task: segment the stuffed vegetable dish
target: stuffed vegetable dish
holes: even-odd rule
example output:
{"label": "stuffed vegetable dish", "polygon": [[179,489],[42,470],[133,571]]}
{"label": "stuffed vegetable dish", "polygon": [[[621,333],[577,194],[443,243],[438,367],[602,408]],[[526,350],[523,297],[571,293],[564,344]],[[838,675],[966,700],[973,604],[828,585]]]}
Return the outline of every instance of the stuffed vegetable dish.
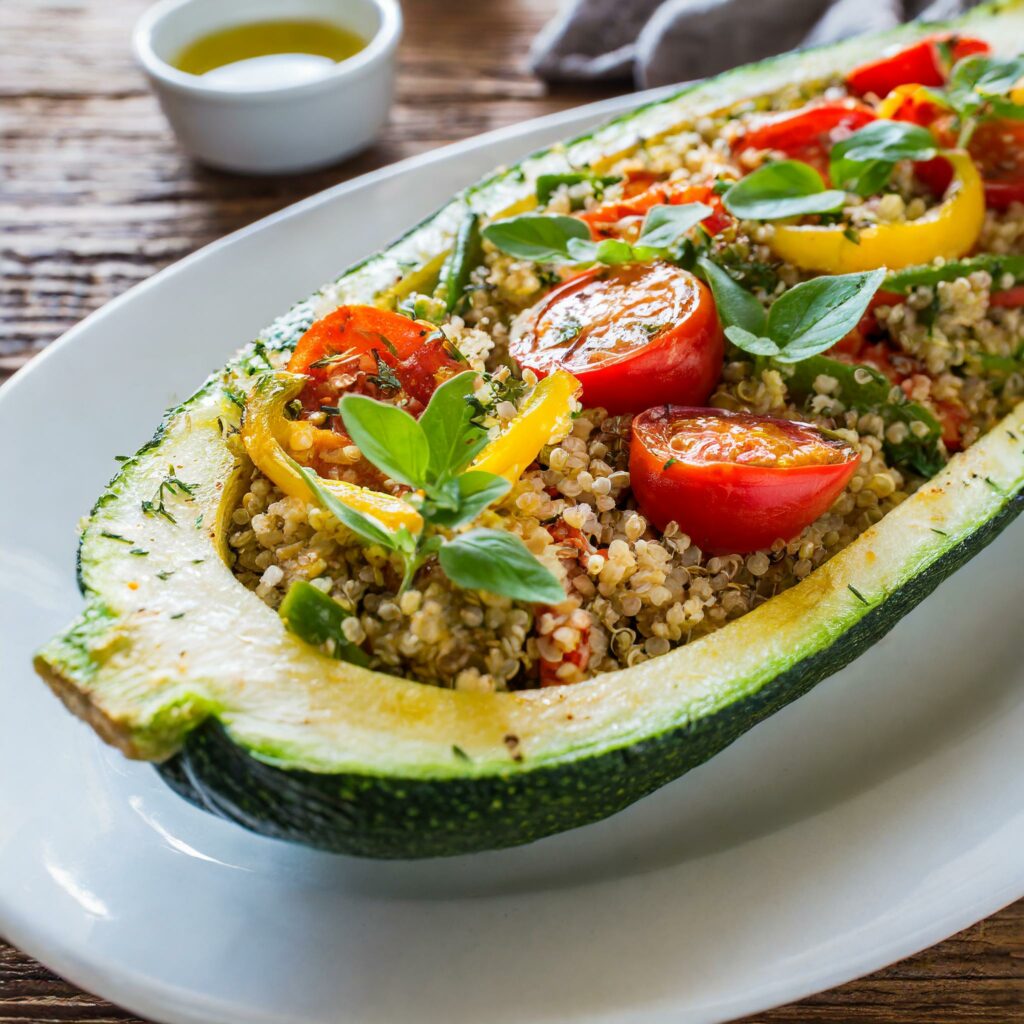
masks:
{"label": "stuffed vegetable dish", "polygon": [[779,58],[701,83],[492,176],[283,316],[167,416],[151,443],[122,463],[82,529],[79,569],[85,612],[37,655],[37,669],[67,705],[131,758],[149,759],[182,797],[261,833],[376,858],[434,856],[512,845],[601,819],[680,775],[862,652],[1011,520],[1024,499],[1024,4],[994,3],[953,24],[921,26]]}

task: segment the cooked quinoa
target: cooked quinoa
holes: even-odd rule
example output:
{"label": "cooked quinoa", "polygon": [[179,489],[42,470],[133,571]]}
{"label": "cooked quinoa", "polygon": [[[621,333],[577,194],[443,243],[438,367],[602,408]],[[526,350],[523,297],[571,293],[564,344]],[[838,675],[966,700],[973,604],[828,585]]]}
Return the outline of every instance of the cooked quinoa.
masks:
{"label": "cooked quinoa", "polygon": [[[709,405],[813,423],[852,445],[862,458],[848,485],[829,511],[794,538],[748,554],[707,554],[673,523],[660,533],[644,519],[631,493],[628,463],[631,416],[610,416],[601,408],[579,409],[568,435],[551,442],[484,521],[511,531],[563,582],[567,598],[550,609],[525,606],[492,594],[458,588],[430,561],[419,571],[412,587],[396,597],[400,575],[387,552],[361,544],[323,509],[281,492],[256,469],[233,515],[229,538],[237,578],[274,608],[295,580],[307,580],[349,609],[344,636],[367,652],[375,669],[461,690],[494,691],[576,681],[664,654],[733,620],[804,578],[918,489],[926,478],[889,462],[884,443],[900,444],[911,427],[844,407],[836,380],[824,374],[814,380],[813,393],[799,402],[790,394],[783,370],[760,367],[754,357],[731,347]],[[915,289],[905,302],[873,310],[884,343],[917,367],[902,386],[906,396],[934,411],[953,404],[962,414],[956,446],[968,447],[1024,396],[1024,375],[991,366],[1019,355],[1023,311],[990,305],[992,290],[1010,286],[980,270],[960,279]],[[443,331],[476,369],[492,371],[500,382],[520,374],[508,366],[509,333],[517,315],[538,300],[557,278],[549,269],[514,259],[487,245],[464,316],[447,318]],[[795,91],[698,122],[619,160],[607,171],[615,176],[647,172],[676,181],[732,180],[752,168],[738,162],[731,143],[747,117],[801,105],[807,98]],[[766,304],[809,275],[771,257],[771,224],[739,222],[714,239],[717,255]],[[888,192],[869,201],[852,200],[845,213],[854,226],[916,219],[933,203],[900,167]],[[1024,252],[1024,207],[1015,204],[1005,211],[988,212],[978,249],[998,253]],[[584,182],[558,188],[547,205],[548,213],[571,213],[613,199],[621,187]],[[365,483],[368,468],[357,447],[347,441],[319,456],[318,473]],[[289,454],[301,463],[313,459],[305,423],[321,426],[329,417],[314,411],[292,425]],[[513,418],[524,389],[513,389],[489,412],[494,426]],[[331,383],[340,397],[352,382],[341,372]],[[621,224],[623,238],[637,225]],[[336,303],[326,294],[324,313]],[[825,97],[842,94],[832,85]]]}

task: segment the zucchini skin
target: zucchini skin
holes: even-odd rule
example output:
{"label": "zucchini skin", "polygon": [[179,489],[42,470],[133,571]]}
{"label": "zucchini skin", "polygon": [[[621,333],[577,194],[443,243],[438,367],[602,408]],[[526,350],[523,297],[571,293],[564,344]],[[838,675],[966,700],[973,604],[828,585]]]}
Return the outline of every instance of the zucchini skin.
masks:
{"label": "zucchini skin", "polygon": [[279,768],[261,762],[231,741],[220,724],[211,719],[191,733],[179,754],[156,767],[166,784],[195,805],[265,836],[299,842],[333,852],[380,859],[440,857],[519,845],[606,818],[713,757],[751,728],[857,658],[880,639],[949,576],[995,539],[1024,509],[1024,491],[1017,492],[998,513],[875,606],[832,642],[780,673],[758,691],[718,711],[639,742],[551,767],[503,776],[416,780],[353,774],[324,774]]}

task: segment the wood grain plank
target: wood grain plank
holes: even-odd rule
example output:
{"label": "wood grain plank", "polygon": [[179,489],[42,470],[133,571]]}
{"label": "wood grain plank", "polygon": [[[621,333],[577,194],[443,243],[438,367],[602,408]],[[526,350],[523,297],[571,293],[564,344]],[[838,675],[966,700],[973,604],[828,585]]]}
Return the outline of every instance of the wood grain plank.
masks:
{"label": "wood grain plank", "polygon": [[[448,0],[405,0],[406,36],[401,52],[399,85],[391,123],[375,147],[350,161],[314,174],[259,179],[224,174],[197,166],[179,151],[128,50],[129,26],[148,0],[3,0],[0,11],[0,380],[12,373],[66,329],[121,292],[211,240],[342,180],[454,140],[612,94],[610,89],[548,91],[525,71],[525,54],[531,38],[556,7],[556,0],[505,0],[499,3],[458,4]],[[891,1024],[1011,1024],[1024,1021],[1024,900],[942,944],[866,978],[790,1006],[748,1018],[745,1024],[847,1024],[850,1020]],[[0,940],[0,1022],[111,1024],[139,1019],[75,988]]]}

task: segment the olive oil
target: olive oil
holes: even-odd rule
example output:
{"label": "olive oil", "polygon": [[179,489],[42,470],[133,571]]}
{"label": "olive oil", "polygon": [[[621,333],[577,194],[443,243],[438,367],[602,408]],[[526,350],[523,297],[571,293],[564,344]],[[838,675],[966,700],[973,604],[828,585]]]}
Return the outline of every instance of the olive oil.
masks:
{"label": "olive oil", "polygon": [[171,63],[182,72],[205,77],[220,84],[247,88],[294,84],[321,76],[335,64],[356,54],[366,47],[366,41],[353,31],[329,22],[312,20],[267,20],[232,26],[202,36],[183,48]]}

